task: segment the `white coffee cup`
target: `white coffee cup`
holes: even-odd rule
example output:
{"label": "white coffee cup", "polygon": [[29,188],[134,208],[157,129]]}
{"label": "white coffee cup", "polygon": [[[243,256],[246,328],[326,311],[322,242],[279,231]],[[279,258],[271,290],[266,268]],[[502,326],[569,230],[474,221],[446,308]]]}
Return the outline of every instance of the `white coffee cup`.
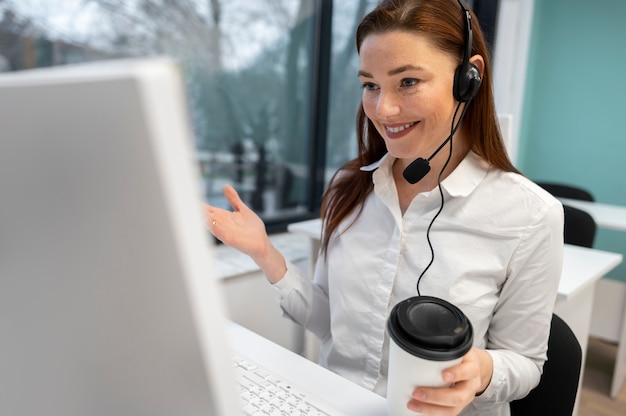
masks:
{"label": "white coffee cup", "polygon": [[473,332],[471,324],[461,310],[443,299],[427,296],[417,296],[405,300],[395,305],[389,316],[387,325],[390,336],[390,342],[387,399],[388,416],[415,416],[420,414],[410,411],[407,407],[414,389],[419,386],[432,387],[441,387],[447,384],[442,377],[442,371],[460,362],[462,358],[471,348],[473,340]]}

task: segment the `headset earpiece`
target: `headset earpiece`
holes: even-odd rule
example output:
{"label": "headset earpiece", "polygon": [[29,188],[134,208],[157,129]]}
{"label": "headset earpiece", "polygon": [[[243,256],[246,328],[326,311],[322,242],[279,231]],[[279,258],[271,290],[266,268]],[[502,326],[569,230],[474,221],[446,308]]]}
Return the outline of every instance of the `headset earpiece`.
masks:
{"label": "headset earpiece", "polygon": [[477,93],[482,81],[479,71],[475,64],[468,63],[468,69],[463,65],[459,66],[455,72],[454,87],[453,91],[455,99],[460,102],[467,102],[474,98]]}
{"label": "headset earpiece", "polygon": [[475,97],[482,82],[480,73],[477,67],[469,62],[472,46],[472,28],[471,15],[469,11],[465,6],[461,0],[458,1],[464,13],[466,33],[465,40],[465,49],[462,64],[456,69],[454,79],[453,90],[453,94],[456,100],[460,102],[468,102]]}

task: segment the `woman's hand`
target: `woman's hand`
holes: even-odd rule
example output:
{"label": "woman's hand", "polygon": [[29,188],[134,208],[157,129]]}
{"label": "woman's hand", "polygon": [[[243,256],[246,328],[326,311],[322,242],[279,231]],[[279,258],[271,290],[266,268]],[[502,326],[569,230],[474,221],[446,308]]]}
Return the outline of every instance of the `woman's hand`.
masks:
{"label": "woman's hand", "polygon": [[411,401],[407,404],[410,410],[428,415],[435,415],[450,416],[459,414],[467,405],[473,401],[475,396],[483,392],[489,384],[493,370],[493,363],[490,355],[484,350],[473,348],[463,357],[461,363],[443,371],[443,380],[450,383],[451,387],[432,388],[426,387],[418,387],[414,389]]}
{"label": "woman's hand", "polygon": [[269,241],[263,221],[249,208],[244,203],[240,198],[236,190],[232,186],[228,185],[223,188],[224,195],[234,211],[230,211],[208,205],[205,205],[206,224],[213,235],[225,244],[231,246],[253,258],[262,255]]}
{"label": "woman's hand", "polygon": [[205,209],[206,224],[213,235],[225,244],[234,248],[251,257],[262,269],[270,281],[274,283],[282,278],[286,270],[286,263],[284,258],[272,244],[267,234],[265,225],[259,216],[246,206],[232,186],[228,185],[224,187],[224,195],[233,209],[233,212],[206,204]]}

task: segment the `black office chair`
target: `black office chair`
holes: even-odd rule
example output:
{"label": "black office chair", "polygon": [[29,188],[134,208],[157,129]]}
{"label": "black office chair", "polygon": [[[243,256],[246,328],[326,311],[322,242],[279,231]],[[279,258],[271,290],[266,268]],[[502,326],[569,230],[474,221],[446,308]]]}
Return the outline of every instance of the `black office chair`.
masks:
{"label": "black office chair", "polygon": [[[597,226],[591,215],[584,211],[573,207],[564,205],[565,224],[564,225],[564,239],[565,243],[591,248],[594,242]],[[537,184],[557,198],[559,197],[594,202],[594,197],[590,192],[583,188],[560,183],[546,182],[536,182]]]}
{"label": "black office chair", "polygon": [[564,243],[569,244],[592,248],[594,243],[597,227],[596,223],[592,216],[587,212],[567,205],[563,205],[564,213]]}
{"label": "black office chair", "polygon": [[582,350],[580,344],[569,326],[557,315],[553,315],[548,345],[547,358],[539,384],[526,397],[510,402],[511,416],[534,416],[539,415],[562,416],[572,416],[578,389],[582,360]]}
{"label": "black office chair", "polygon": [[535,182],[540,186],[554,196],[558,197],[581,200],[587,201],[594,202],[594,198],[592,194],[587,190],[583,188],[565,184],[548,182]]}

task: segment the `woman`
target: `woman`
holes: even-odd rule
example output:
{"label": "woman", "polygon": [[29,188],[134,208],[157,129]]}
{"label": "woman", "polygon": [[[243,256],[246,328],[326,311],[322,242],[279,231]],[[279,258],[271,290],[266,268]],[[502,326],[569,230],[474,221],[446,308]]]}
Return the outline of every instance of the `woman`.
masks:
{"label": "woman", "polygon": [[523,397],[538,383],[545,358],[551,317],[561,271],[563,236],[563,215],[561,203],[517,172],[507,157],[495,114],[488,54],[481,30],[470,20],[460,0],[383,0],[361,23],[355,36],[360,59],[359,78],[363,86],[362,104],[357,115],[359,156],[342,167],[330,182],[322,204],[323,230],[322,246],[313,281],[295,268],[271,245],[261,220],[243,204],[232,187],[224,188],[234,213],[207,206],[209,228],[217,238],[251,256],[280,294],[280,303],[285,313],[318,336],[321,341],[320,364],[380,394],[386,395],[389,340],[385,322],[393,305],[418,293],[443,298],[459,307],[469,317],[474,329],[474,345],[460,364],[445,370],[442,377],[453,385],[447,388],[416,387],[408,408],[426,414],[509,415],[509,401]]}

